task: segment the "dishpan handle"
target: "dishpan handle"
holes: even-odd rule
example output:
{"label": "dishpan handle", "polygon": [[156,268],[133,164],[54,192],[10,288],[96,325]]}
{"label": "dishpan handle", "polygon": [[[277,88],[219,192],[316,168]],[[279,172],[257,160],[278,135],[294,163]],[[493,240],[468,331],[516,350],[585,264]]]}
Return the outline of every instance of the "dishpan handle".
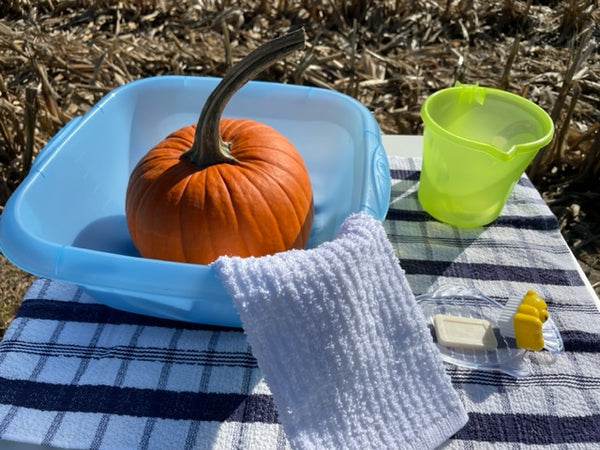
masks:
{"label": "dishpan handle", "polygon": [[391,194],[389,163],[387,156],[381,142],[381,137],[379,133],[367,130],[364,135],[368,148],[374,148],[370,160],[365,161],[366,165],[366,173],[365,178],[369,178],[373,180],[373,184],[364,186],[364,195],[363,202],[360,207],[360,210],[367,213],[381,221],[385,218],[388,210]]}
{"label": "dishpan handle", "polygon": [[37,169],[41,166],[43,162],[47,160],[71,133],[84,116],[76,116],[67,122],[47,143],[40,151],[34,159],[31,166],[31,170]]}

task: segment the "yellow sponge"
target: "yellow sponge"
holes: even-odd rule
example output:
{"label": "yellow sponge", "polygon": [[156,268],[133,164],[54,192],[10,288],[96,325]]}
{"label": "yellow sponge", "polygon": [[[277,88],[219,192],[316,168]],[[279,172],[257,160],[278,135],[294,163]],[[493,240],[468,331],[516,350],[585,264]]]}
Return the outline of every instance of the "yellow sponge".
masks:
{"label": "yellow sponge", "polygon": [[544,347],[544,342],[542,328],[543,324],[548,318],[547,306],[544,300],[533,290],[529,290],[521,300],[517,299],[513,299],[509,300],[503,309],[498,323],[501,333],[506,336],[515,338],[517,346],[521,348],[538,351]]}

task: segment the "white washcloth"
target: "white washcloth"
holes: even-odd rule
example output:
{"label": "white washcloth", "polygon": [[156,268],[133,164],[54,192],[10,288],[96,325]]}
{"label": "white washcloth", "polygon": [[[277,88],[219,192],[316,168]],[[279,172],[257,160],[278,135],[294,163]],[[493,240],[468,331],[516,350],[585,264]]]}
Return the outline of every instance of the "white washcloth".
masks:
{"label": "white washcloth", "polygon": [[271,390],[281,423],[293,448],[300,449],[343,449],[434,448],[456,433],[467,421],[466,412],[451,384],[420,309],[415,300],[381,223],[361,212],[346,218],[334,240],[308,250],[295,250],[258,258],[221,257],[213,264],[234,300],[254,355]]}

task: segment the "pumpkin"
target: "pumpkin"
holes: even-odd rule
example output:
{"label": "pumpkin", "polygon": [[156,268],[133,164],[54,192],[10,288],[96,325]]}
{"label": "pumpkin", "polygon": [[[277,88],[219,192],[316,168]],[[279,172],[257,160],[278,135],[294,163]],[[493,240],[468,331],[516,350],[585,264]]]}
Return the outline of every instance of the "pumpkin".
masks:
{"label": "pumpkin", "polygon": [[127,225],[133,242],[142,257],[200,264],[209,264],[222,255],[237,256],[261,256],[306,246],[314,214],[312,190],[309,176],[301,156],[286,137],[265,124],[247,119],[220,119],[226,103],[237,89],[266,66],[297,49],[304,43],[304,32],[299,30],[260,46],[230,70],[207,99],[196,125],[188,125],[172,133],[150,150],[136,165],[129,178],[125,201]]}

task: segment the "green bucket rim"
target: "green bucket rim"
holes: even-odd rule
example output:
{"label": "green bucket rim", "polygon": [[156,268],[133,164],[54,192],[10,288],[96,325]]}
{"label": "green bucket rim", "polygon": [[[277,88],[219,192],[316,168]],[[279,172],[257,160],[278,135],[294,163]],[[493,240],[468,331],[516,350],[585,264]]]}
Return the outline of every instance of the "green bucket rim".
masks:
{"label": "green bucket rim", "polygon": [[[521,96],[504,90],[488,87],[482,87],[478,85],[461,84],[457,82],[455,86],[439,90],[428,97],[423,104],[420,110],[420,114],[426,128],[447,138],[459,145],[468,146],[502,160],[509,160],[518,154],[539,150],[550,142],[554,134],[554,124],[547,112],[535,103]],[[485,98],[491,95],[506,99],[510,102],[521,105],[530,112],[532,116],[538,118],[547,132],[540,138],[526,143],[516,144],[507,151],[501,150],[490,144],[484,143],[467,138],[448,131],[433,119],[429,109],[432,103],[440,97],[451,94],[456,95],[457,90],[459,93],[458,98],[462,101],[474,102],[483,104]]]}

